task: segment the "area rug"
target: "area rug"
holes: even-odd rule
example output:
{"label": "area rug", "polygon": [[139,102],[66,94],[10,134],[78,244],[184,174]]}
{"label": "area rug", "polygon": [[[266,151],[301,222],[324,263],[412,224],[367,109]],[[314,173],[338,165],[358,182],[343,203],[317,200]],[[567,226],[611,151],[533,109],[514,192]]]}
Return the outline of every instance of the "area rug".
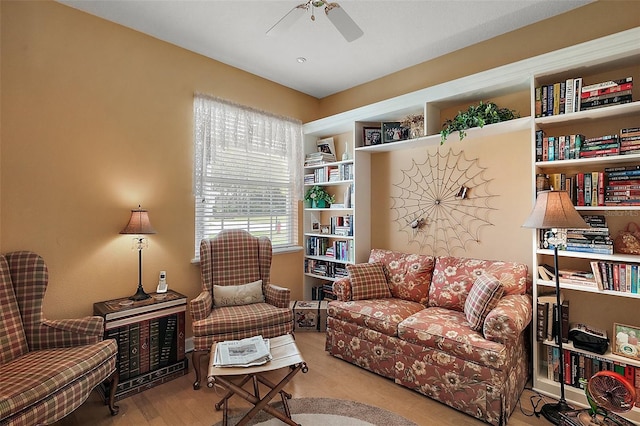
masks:
{"label": "area rug", "polygon": [[[294,421],[305,426],[392,426],[417,426],[416,424],[396,414],[386,410],[357,402],[327,398],[301,398],[289,400],[289,405]],[[284,425],[281,421],[264,412],[260,412],[247,424],[255,426],[279,426]],[[235,425],[246,412],[229,417],[229,425]],[[270,405],[281,411],[283,404],[279,401]],[[221,426],[223,422],[218,422],[213,426]]]}

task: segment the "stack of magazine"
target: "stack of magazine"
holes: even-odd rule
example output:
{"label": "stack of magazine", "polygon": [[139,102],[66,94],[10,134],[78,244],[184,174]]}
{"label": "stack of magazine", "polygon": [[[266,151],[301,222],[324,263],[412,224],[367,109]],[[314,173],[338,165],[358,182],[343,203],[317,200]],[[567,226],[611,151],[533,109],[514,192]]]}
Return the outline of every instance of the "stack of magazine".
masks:
{"label": "stack of magazine", "polygon": [[272,359],[270,352],[270,345],[268,340],[259,335],[253,337],[237,340],[221,342],[217,343],[214,355],[214,366],[219,367],[246,367],[259,365],[263,365]]}

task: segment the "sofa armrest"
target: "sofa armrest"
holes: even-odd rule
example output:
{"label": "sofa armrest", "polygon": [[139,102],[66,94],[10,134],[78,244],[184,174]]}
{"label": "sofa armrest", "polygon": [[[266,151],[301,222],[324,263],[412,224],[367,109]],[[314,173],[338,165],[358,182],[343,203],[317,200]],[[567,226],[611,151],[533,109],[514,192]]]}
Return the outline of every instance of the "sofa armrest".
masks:
{"label": "sofa armrest", "polygon": [[290,289],[272,284],[270,284],[265,287],[265,296],[266,302],[274,306],[281,308],[288,308],[290,300]]}
{"label": "sofa armrest", "polygon": [[338,280],[333,283],[333,289],[334,293],[339,301],[348,301],[352,300],[352,288],[350,279],[347,276]]}
{"label": "sofa armrest", "polygon": [[211,311],[213,303],[213,299],[211,293],[207,291],[203,291],[195,298],[190,301],[190,310],[192,321],[197,321],[202,320],[208,316]]}
{"label": "sofa armrest", "polygon": [[527,293],[522,295],[510,295],[503,297],[495,308],[486,316],[483,328],[483,333],[486,339],[498,342],[503,343],[509,340],[516,340],[532,320],[532,297]]}
{"label": "sofa armrest", "polygon": [[90,316],[77,319],[44,320],[29,333],[31,337],[29,344],[31,350],[39,350],[57,348],[62,348],[93,344],[103,340],[104,330],[104,318],[99,316]]}

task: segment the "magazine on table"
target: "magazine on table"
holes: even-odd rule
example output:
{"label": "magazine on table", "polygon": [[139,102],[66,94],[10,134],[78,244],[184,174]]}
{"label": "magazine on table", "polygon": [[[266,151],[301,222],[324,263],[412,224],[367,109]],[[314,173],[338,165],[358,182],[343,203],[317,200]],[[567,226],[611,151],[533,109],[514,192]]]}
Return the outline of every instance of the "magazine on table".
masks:
{"label": "magazine on table", "polygon": [[270,346],[269,339],[265,339],[261,335],[239,340],[220,342],[216,345],[214,356],[214,366],[219,367],[244,367],[260,365],[264,364],[272,359],[270,352]]}

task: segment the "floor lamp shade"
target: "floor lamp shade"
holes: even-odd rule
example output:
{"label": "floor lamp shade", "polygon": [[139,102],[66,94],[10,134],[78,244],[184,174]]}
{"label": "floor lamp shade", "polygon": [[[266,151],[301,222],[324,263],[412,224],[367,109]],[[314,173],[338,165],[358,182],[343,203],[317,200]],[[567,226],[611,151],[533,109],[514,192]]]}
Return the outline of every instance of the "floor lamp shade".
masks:
{"label": "floor lamp shade", "polygon": [[147,299],[151,297],[144,291],[142,284],[142,251],[145,245],[145,240],[142,235],[152,234],[156,233],[155,229],[151,226],[147,209],[142,209],[139,205],[138,209],[132,209],[130,218],[128,223],[120,233],[121,234],[137,235],[136,248],[138,251],[139,268],[138,269],[138,285],[137,292],[132,296],[129,299],[136,301]]}
{"label": "floor lamp shade", "polygon": [[[546,229],[589,228],[589,226],[575,209],[567,192],[563,191],[540,191],[537,195],[536,203],[530,215],[522,226],[527,228]],[[560,424],[560,413],[571,410],[565,399],[564,384],[564,369],[559,367],[560,400],[555,404],[550,403],[543,405],[540,412],[546,419],[555,424]],[[558,244],[554,242],[554,257],[556,304],[556,329],[558,333],[558,346],[561,357],[563,353],[562,338],[562,304],[560,294],[560,285],[558,271]]]}

